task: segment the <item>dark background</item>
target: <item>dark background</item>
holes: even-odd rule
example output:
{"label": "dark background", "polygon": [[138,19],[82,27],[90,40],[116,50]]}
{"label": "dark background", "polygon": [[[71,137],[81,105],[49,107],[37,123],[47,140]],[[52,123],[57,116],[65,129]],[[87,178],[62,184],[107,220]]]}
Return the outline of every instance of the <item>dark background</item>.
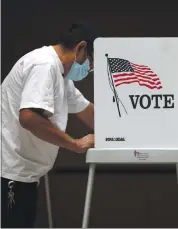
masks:
{"label": "dark background", "polygon": [[[145,2],[141,12],[135,2],[130,4],[116,1],[117,6],[110,2],[94,4],[88,1],[78,2],[74,1],[54,0],[2,0],[2,67],[1,76],[3,80],[10,70],[15,62],[23,55],[32,50],[39,47],[52,44],[57,40],[58,36],[74,22],[80,20],[85,20],[96,24],[104,29],[105,36],[121,37],[143,36],[178,36],[177,22],[178,20],[178,13],[173,10],[169,12],[160,12],[160,5],[148,5]],[[98,167],[96,176],[92,202],[90,227],[178,227],[178,187],[176,179],[175,166],[135,166],[123,165],[121,166],[103,166]],[[62,149],[60,149],[58,158],[53,169],[49,174],[51,192],[54,227],[81,227],[87,179],[88,166],[85,163],[85,155],[81,155]],[[44,180],[41,178],[40,191],[40,196],[36,223],[36,227],[48,227],[46,206],[44,184]],[[74,115],[70,115],[67,131],[72,137],[80,137],[90,131],[76,119]],[[93,102],[93,75],[91,74],[86,79],[75,84],[87,98]],[[170,5],[165,4],[167,11]]]}

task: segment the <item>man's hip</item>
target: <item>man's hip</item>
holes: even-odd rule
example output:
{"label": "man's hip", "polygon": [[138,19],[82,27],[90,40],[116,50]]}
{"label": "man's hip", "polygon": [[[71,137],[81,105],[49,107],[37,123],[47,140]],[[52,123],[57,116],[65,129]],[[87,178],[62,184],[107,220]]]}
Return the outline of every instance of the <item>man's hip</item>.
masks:
{"label": "man's hip", "polygon": [[1,227],[8,228],[6,227],[13,228],[20,228],[24,227],[26,228],[30,228],[34,227],[34,225],[36,217],[36,213],[38,196],[38,182],[28,183],[16,181],[4,178],[1,177]]}

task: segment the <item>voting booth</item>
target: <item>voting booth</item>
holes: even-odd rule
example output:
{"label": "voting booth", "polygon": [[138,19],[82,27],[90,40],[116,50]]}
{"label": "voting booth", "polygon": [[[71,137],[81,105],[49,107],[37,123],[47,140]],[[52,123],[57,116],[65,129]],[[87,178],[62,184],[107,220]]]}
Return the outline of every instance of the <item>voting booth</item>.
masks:
{"label": "voting booth", "polygon": [[178,75],[177,71],[178,53],[178,38],[97,38],[94,43],[94,92],[95,114],[95,149],[91,149],[87,152],[86,161],[89,165],[89,171],[83,219],[82,228],[87,228],[89,223],[89,217],[92,194],[93,183],[96,164],[105,164],[114,163],[119,164],[123,163],[130,164],[156,164],[160,163],[175,164],[178,170]]}

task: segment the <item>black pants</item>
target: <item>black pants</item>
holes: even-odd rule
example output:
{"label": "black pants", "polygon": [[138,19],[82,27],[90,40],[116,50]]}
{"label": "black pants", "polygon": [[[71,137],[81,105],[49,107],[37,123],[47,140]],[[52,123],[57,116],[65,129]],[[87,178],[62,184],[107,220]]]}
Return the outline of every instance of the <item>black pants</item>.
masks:
{"label": "black pants", "polygon": [[[34,226],[35,221],[36,217],[36,212],[38,196],[38,187],[37,182],[32,183],[28,183],[18,182],[17,181],[11,182],[11,185],[13,185],[12,189],[8,187],[10,180],[3,178],[1,178],[1,227],[4,228],[33,228]],[[12,199],[12,198],[9,199],[8,195],[10,194],[10,190],[12,191],[11,194],[14,193],[14,198],[15,204]],[[9,200],[11,199],[12,201]]]}

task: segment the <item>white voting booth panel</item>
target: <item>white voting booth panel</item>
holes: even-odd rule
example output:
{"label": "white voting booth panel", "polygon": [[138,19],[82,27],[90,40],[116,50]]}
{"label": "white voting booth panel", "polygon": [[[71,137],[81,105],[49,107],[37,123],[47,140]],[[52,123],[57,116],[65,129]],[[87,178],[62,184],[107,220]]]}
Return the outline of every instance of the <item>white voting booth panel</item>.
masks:
{"label": "white voting booth panel", "polygon": [[178,148],[178,76],[177,70],[178,52],[178,38],[99,38],[95,40],[94,49],[94,91],[95,113],[95,148],[129,148],[133,149],[148,148],[156,149],[163,148]]}
{"label": "white voting booth panel", "polygon": [[178,75],[177,71],[178,51],[178,38],[97,38],[94,44],[94,92],[95,114],[95,149],[90,149],[87,153],[86,162],[90,164],[82,227],[86,228],[88,227],[92,190],[96,164],[117,163],[138,164],[142,163],[146,164],[163,163],[177,164],[176,167],[178,172]]}

